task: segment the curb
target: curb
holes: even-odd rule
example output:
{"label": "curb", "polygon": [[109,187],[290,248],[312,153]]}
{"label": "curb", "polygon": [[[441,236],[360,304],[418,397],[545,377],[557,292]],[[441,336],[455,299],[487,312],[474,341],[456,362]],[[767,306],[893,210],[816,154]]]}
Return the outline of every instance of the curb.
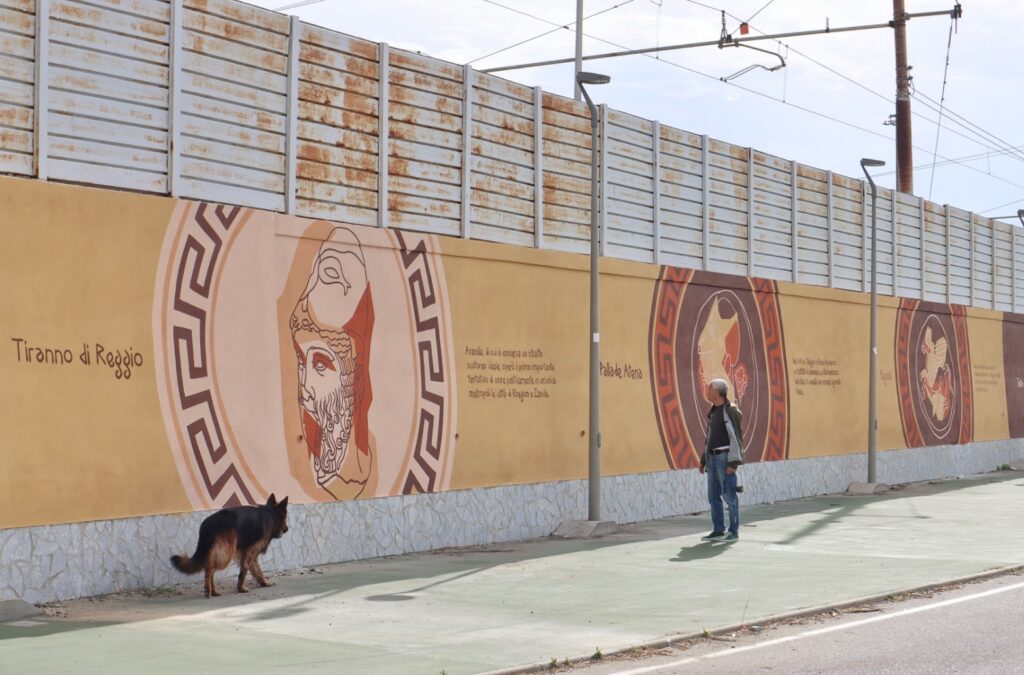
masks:
{"label": "curb", "polygon": [[[839,609],[877,602],[890,601],[893,595],[926,591],[947,585],[977,582],[1018,572],[1024,571],[1024,563],[987,570],[983,572],[896,590],[825,605],[803,609],[791,612],[755,618],[751,621],[740,624],[734,624],[694,633],[681,633],[621,647],[609,652],[602,652],[603,657],[613,656],[638,649],[670,647],[680,642],[737,631],[752,624],[770,623],[820,614],[832,609]],[[517,675],[551,670],[550,662],[537,662],[526,665],[487,671],[479,675]],[[594,659],[589,654],[569,658],[559,663],[566,665],[590,662]]]}
{"label": "curb", "polygon": [[42,611],[36,606],[19,599],[12,599],[10,600],[0,600],[0,622],[4,622],[24,619],[42,614]]}

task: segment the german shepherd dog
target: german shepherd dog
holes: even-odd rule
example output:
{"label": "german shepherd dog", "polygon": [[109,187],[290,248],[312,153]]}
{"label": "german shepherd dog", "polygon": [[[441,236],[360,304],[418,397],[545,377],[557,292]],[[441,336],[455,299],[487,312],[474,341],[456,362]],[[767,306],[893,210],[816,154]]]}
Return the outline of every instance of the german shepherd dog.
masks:
{"label": "german shepherd dog", "polygon": [[170,558],[172,565],[182,573],[190,575],[205,570],[204,590],[206,597],[220,596],[214,585],[214,573],[227,567],[232,560],[237,560],[240,568],[237,585],[238,593],[248,592],[245,583],[247,573],[251,571],[258,583],[264,587],[272,585],[264,576],[257,557],[266,551],[272,539],[278,539],[288,531],[287,516],[288,497],[279,502],[272,493],[266,504],[258,506],[240,506],[223,509],[207,517],[200,526],[197,548],[192,556],[175,555]]}

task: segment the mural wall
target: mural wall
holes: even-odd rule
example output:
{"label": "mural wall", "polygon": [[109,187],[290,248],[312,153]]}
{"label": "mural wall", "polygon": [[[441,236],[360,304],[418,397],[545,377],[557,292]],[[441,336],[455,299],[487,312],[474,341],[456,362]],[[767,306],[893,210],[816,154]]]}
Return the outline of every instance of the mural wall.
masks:
{"label": "mural wall", "polygon": [[[587,473],[588,283],[586,256],[282,215],[268,211],[0,178],[0,323],[7,346],[0,360],[0,421],[6,433],[0,456],[0,528],[178,512],[265,500],[270,491],[306,503],[579,478]],[[867,426],[868,306],[865,294],[606,258],[602,263],[602,364],[603,470],[610,475],[696,467],[706,428],[705,382],[724,377],[745,414],[745,460],[756,462],[863,452]],[[879,446],[888,450],[1024,436],[1024,316],[885,297],[880,302]]]}

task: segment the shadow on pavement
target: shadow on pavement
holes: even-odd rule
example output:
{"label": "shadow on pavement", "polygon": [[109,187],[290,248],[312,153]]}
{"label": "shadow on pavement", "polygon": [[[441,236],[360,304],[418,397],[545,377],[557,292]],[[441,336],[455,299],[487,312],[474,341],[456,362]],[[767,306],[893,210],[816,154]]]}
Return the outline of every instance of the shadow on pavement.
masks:
{"label": "shadow on pavement", "polygon": [[[0,640],[184,616],[195,617],[213,612],[220,614],[248,608],[245,621],[257,622],[302,614],[322,599],[364,587],[370,592],[360,599],[378,602],[414,602],[432,597],[426,591],[494,568],[539,559],[632,544],[680,539],[682,547],[671,562],[686,563],[708,559],[745,546],[743,540],[735,544],[700,542],[698,538],[707,532],[708,518],[706,514],[674,517],[620,526],[616,533],[594,540],[569,540],[552,537],[495,545],[460,548],[325,565],[269,575],[275,586],[268,588],[253,587],[248,594],[235,594],[233,589],[216,599],[203,598],[200,579],[178,586],[123,593],[60,603],[67,616],[39,617],[46,624],[29,630],[0,625]],[[742,513],[743,527],[756,528],[757,524],[812,514],[821,515],[773,544],[792,544],[848,519],[876,517],[859,511],[871,503],[939,494],[990,483],[1021,480],[1021,473],[992,473],[965,479],[913,484],[876,496],[825,495],[772,504],[744,506]],[[892,521],[928,519],[910,503],[906,513],[887,517]],[[253,605],[265,605],[252,613]]]}
{"label": "shadow on pavement", "polygon": [[669,558],[670,562],[690,562],[712,558],[717,556],[727,551],[734,544],[719,542],[701,542],[692,546],[683,546],[675,558]]}

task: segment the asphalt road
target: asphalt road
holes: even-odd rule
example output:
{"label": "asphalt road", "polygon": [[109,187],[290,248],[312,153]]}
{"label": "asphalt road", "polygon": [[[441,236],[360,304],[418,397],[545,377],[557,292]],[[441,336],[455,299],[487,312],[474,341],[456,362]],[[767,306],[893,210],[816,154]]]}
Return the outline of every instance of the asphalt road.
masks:
{"label": "asphalt road", "polygon": [[1024,642],[1018,639],[1017,628],[1024,624],[1024,576],[1015,574],[970,584],[930,595],[924,593],[902,600],[852,608],[843,611],[696,641],[682,648],[655,650],[642,654],[615,656],[571,669],[589,675],[609,674],[632,675],[788,673],[829,673],[886,675],[926,673],[1015,674],[1024,671]]}

